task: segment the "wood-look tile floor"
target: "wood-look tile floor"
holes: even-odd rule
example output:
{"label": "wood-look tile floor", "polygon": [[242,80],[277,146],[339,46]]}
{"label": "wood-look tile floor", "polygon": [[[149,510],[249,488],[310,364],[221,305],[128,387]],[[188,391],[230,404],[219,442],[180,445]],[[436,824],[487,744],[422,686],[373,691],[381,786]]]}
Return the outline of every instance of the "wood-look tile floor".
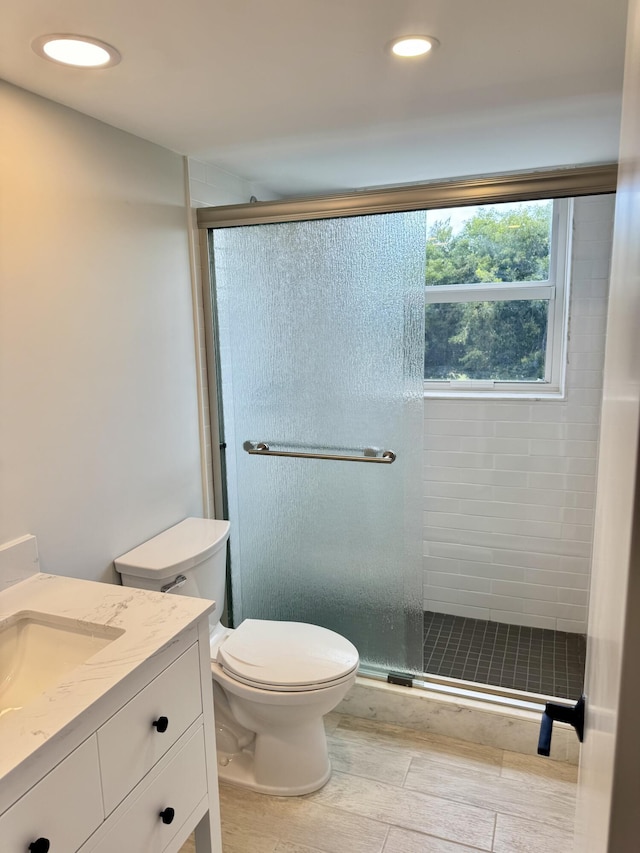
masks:
{"label": "wood-look tile floor", "polygon": [[[480,853],[569,853],[572,848],[577,768],[551,761],[343,715],[329,715],[326,722],[333,773],[325,788],[304,797],[275,798],[221,784],[223,853]],[[180,853],[193,853],[193,843],[189,840]]]}

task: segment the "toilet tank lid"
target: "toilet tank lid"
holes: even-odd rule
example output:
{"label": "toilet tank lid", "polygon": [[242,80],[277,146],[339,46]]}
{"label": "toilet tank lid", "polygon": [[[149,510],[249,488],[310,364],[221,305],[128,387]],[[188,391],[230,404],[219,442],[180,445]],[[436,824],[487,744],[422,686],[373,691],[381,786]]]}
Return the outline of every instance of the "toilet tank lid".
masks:
{"label": "toilet tank lid", "polygon": [[191,568],[197,565],[214,554],[224,546],[229,535],[230,525],[228,521],[192,517],[184,520],[114,560],[115,566],[118,572],[135,576],[160,579]]}

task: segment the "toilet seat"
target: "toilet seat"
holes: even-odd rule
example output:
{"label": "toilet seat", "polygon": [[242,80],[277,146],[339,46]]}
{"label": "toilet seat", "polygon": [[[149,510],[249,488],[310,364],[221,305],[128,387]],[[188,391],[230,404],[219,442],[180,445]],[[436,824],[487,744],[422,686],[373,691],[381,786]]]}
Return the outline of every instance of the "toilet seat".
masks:
{"label": "toilet seat", "polygon": [[359,658],[356,648],[344,637],[328,629],[305,623],[247,619],[223,640],[218,649],[217,660],[225,673],[231,678],[241,683],[264,690],[287,692],[307,691],[335,685],[351,679],[358,666]]}

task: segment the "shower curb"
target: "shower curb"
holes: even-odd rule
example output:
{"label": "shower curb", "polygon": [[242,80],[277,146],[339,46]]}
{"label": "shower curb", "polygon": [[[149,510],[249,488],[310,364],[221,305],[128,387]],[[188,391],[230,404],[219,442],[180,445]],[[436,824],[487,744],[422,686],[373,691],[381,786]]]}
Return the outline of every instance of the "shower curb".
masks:
{"label": "shower curb", "polygon": [[[338,713],[397,725],[402,727],[449,737],[529,755],[537,755],[542,706],[539,712],[477,699],[456,697],[417,687],[409,688],[359,676],[350,692],[334,710]],[[550,759],[578,765],[580,746],[572,727],[557,723],[554,728]]]}

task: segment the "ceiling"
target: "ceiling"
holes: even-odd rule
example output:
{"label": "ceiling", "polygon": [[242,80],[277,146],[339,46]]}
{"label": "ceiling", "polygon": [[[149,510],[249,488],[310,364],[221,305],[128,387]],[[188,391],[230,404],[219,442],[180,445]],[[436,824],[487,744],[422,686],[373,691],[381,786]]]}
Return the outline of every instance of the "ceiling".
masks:
{"label": "ceiling", "polygon": [[[318,193],[461,176],[616,160],[627,0],[234,0],[8,0],[0,7],[0,76],[13,83],[168,148],[212,164],[284,195]],[[31,40],[45,33],[87,34],[112,44],[122,53],[122,64],[109,69],[86,71],[57,66],[33,54]],[[432,55],[413,61],[392,58],[385,47],[391,39],[406,32],[434,35],[442,44]]]}

